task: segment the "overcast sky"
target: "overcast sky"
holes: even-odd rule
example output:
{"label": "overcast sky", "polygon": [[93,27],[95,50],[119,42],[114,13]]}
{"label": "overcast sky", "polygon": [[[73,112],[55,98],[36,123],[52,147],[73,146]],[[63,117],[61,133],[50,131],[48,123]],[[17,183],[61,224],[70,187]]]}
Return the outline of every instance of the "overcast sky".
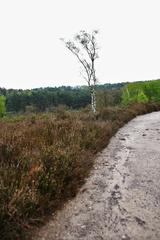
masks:
{"label": "overcast sky", "polygon": [[69,85],[73,86],[86,84],[80,75],[78,62],[66,48],[59,38],[63,37],[67,39],[71,38],[74,34],[83,29],[89,31],[96,29],[100,30],[98,41],[100,48],[100,57],[97,63],[97,75],[100,83],[109,83],[153,79],[160,78],[160,0],[0,0],[0,87],[13,88],[32,88],[39,87]]}

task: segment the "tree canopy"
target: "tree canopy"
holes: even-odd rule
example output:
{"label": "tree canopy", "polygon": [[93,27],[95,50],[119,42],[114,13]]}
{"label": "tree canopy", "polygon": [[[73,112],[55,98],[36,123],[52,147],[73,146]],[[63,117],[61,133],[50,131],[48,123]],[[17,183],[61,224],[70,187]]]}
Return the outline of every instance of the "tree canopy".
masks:
{"label": "tree canopy", "polygon": [[0,95],[0,117],[3,117],[6,111],[6,107],[5,104],[6,98],[2,95]]}
{"label": "tree canopy", "polygon": [[126,84],[126,85],[123,90],[122,99],[122,103],[126,105],[130,103],[143,102],[153,101],[154,102],[160,101],[160,80],[152,80],[150,81],[142,81],[130,83]]}
{"label": "tree canopy", "polygon": [[[64,86],[60,87],[56,87],[52,88],[52,87],[32,89],[33,90],[10,89],[0,88],[0,95],[5,96],[6,100],[6,112],[24,112],[29,110],[38,112],[54,110],[57,106],[61,105],[65,105],[70,108],[75,109],[83,108],[90,104],[90,93],[88,87],[84,86],[78,87],[71,87]],[[96,86],[97,92],[97,97],[101,96],[101,103],[102,105],[102,100],[105,101],[105,104],[108,104],[110,100],[105,98],[109,91],[111,96],[115,94],[115,90],[121,88],[125,83],[119,83],[117,84],[110,84],[98,85]],[[104,96],[102,99],[102,95]]]}

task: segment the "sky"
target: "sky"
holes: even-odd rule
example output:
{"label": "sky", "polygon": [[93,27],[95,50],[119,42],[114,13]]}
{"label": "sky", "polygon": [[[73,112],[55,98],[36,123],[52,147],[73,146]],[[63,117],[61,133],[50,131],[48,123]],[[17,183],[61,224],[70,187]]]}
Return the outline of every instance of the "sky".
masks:
{"label": "sky", "polygon": [[100,84],[107,83],[156,79],[160,78],[160,13],[159,15],[160,4],[160,0],[13,0],[0,0],[0,87],[29,89],[33,88],[50,86],[51,87],[66,85],[74,86],[87,84],[80,74],[80,65],[75,57],[64,45],[60,38],[70,39],[82,29],[89,32],[95,29],[99,30],[97,41],[99,45],[99,58],[96,63],[96,72]]}

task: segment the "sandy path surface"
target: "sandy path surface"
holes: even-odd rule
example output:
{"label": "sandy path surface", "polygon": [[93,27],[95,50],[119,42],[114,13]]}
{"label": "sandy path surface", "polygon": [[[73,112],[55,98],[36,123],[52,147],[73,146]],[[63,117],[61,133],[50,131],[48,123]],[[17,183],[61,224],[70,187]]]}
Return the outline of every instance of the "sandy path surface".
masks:
{"label": "sandy path surface", "polygon": [[67,203],[63,210],[59,211],[47,225],[40,230],[35,240],[125,240],[160,240],[160,111],[135,118],[124,127],[111,139],[110,143],[106,149],[98,155],[93,169],[87,181],[75,199]]}

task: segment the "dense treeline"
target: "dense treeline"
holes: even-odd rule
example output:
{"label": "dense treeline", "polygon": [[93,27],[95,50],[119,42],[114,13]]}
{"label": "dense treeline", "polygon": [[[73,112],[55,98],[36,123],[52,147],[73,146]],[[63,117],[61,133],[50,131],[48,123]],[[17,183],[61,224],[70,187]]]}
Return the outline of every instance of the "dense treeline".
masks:
{"label": "dense treeline", "polygon": [[25,111],[27,107],[32,106],[33,109],[39,111],[44,111],[51,108],[51,107],[55,107],[58,105],[67,105],[68,107],[77,108],[83,107],[88,104],[89,100],[90,97],[88,92],[87,89],[73,89],[70,87],[63,87],[59,88],[42,88],[30,90],[12,90],[14,89],[7,90],[1,89],[1,94],[5,95],[6,97],[6,110],[9,112],[18,112],[22,111],[23,112]]}
{"label": "dense treeline", "polygon": [[[52,110],[59,105],[65,105],[70,108],[77,109],[82,108],[90,104],[90,94],[88,89],[86,86],[78,87],[67,87],[63,86],[61,87],[57,87],[53,88],[49,87],[45,88],[40,88],[29,90],[20,90],[0,88],[0,95],[2,95],[6,97],[6,111],[9,112],[24,112],[29,110],[30,111],[43,111]],[[104,93],[105,91],[110,90],[120,89],[125,84],[123,83],[119,83],[117,84],[109,84],[99,85],[97,86],[98,94],[99,95],[104,98]],[[105,103],[104,105],[108,104],[106,99],[104,99]],[[112,99],[112,104],[110,105],[114,105],[114,104]],[[102,98],[101,101],[102,103]]]}
{"label": "dense treeline", "polygon": [[[54,111],[59,105],[63,105],[69,108],[76,109],[83,108],[90,104],[91,100],[89,90],[87,86],[75,87],[64,86],[60,87],[55,87],[39,88],[28,90],[16,89],[10,89],[0,88],[0,96],[4,96],[0,100],[0,111],[3,116],[4,111],[13,113],[34,112]],[[143,81],[131,83],[121,83],[111,84],[97,85],[97,104],[98,108],[120,105],[121,103],[125,105],[132,103],[143,102],[160,101],[160,80],[153,80],[151,81]],[[3,107],[5,98],[5,107]]]}

